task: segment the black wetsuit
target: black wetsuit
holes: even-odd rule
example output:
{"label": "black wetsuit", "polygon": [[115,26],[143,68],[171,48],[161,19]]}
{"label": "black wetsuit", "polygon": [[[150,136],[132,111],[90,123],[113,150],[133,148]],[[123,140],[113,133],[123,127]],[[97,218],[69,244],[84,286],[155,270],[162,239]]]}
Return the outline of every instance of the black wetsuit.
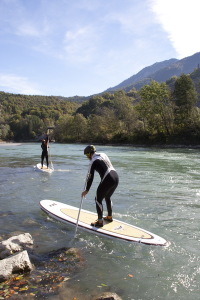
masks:
{"label": "black wetsuit", "polygon": [[48,141],[42,141],[41,148],[42,148],[41,163],[42,168],[43,166],[43,162],[45,157],[46,157],[46,161],[47,167],[48,169],[48,163],[49,165],[48,160]]}
{"label": "black wetsuit", "polygon": [[118,175],[116,171],[112,165],[109,159],[106,154],[102,153],[94,153],[90,164],[87,178],[86,183],[86,189],[88,192],[92,184],[94,176],[94,172],[97,171],[101,177],[101,181],[97,189],[95,198],[97,214],[98,214],[98,219],[102,219],[103,215],[103,207],[102,202],[105,197],[105,199],[108,213],[109,216],[112,216],[112,204],[111,197],[118,185],[119,180]]}

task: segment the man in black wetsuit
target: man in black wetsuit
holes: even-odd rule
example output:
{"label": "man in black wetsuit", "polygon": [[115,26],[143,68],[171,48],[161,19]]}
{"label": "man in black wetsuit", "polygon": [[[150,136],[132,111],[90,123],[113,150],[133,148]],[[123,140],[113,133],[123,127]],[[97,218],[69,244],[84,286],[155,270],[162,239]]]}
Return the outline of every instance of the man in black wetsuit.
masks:
{"label": "man in black wetsuit", "polygon": [[43,168],[43,165],[44,159],[46,156],[46,161],[47,167],[48,169],[48,163],[49,165],[48,160],[48,135],[45,140],[44,138],[42,141],[41,148],[42,148],[41,161],[41,168]]}
{"label": "man in black wetsuit", "polygon": [[[90,145],[85,148],[84,153],[91,162],[90,163],[88,173],[86,180],[86,186],[85,191],[82,192],[82,197],[85,197],[89,190],[92,184],[94,176],[94,172],[97,171],[101,177],[101,181],[97,189],[95,198],[97,214],[99,219],[94,222],[90,224],[93,226],[98,227],[103,227],[103,219],[108,222],[113,222],[112,215],[112,204],[111,197],[118,185],[119,180],[118,175],[108,157],[105,153],[96,153],[96,148],[92,145]],[[103,218],[103,207],[102,202],[105,197],[108,214],[107,216]]]}

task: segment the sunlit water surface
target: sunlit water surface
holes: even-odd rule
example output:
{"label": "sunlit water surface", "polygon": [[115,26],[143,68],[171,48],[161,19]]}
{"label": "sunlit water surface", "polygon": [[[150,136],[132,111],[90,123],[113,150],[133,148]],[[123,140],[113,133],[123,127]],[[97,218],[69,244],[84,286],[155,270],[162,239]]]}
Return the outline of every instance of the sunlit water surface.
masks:
{"label": "sunlit water surface", "polygon": [[[199,300],[200,279],[200,154],[198,149],[165,149],[101,146],[97,146],[98,151],[107,153],[118,172],[120,180],[118,188],[113,196],[114,212],[114,217],[148,230],[166,239],[171,244],[167,247],[150,246],[97,236],[78,229],[75,240],[74,235],[75,228],[51,219],[40,209],[39,202],[43,199],[51,199],[79,207],[86,174],[88,166],[88,161],[83,155],[84,145],[51,144],[50,154],[55,170],[52,174],[45,174],[34,170],[34,166],[40,161],[41,149],[39,144],[0,144],[0,235],[5,237],[17,231],[28,232],[33,236],[35,245],[40,253],[67,247],[75,247],[80,249],[85,261],[85,267],[75,274],[67,284],[76,291],[82,294],[84,299],[98,292],[111,291],[120,295],[123,300],[151,300],[155,299],[184,300]],[[99,177],[97,173],[91,190],[83,202],[83,208],[88,210],[95,211],[94,199],[95,191],[99,181]]]}

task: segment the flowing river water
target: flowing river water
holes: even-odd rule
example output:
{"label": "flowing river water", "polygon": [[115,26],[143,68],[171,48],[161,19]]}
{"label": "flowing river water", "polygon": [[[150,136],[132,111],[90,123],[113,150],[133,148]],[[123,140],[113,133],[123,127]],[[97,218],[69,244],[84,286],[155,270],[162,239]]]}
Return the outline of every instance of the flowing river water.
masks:
{"label": "flowing river water", "polygon": [[[117,293],[124,300],[180,300],[198,300],[200,287],[200,149],[180,148],[170,149],[117,146],[97,146],[98,152],[105,152],[110,158],[119,175],[120,183],[112,199],[113,203],[114,218],[119,219],[150,231],[166,239],[171,244],[167,247],[151,246],[135,243],[131,243],[99,236],[78,229],[74,239],[75,228],[49,218],[40,208],[39,203],[41,199],[51,199],[79,207],[89,161],[83,156],[83,150],[86,145],[60,144],[50,144],[50,154],[55,170],[51,175],[35,171],[34,166],[40,161],[41,149],[39,143],[23,144],[1,144],[0,146],[0,236],[8,236],[17,231],[22,232],[29,232],[32,236],[39,252],[44,252],[72,246],[80,250],[84,259],[84,268],[75,274],[66,285],[66,292],[69,287],[81,294],[83,299],[90,299],[90,295],[98,292],[109,291]],[[83,209],[95,211],[94,199],[96,188],[99,182],[99,176],[96,172],[92,188],[83,203]],[[58,294],[53,299],[60,299]]]}

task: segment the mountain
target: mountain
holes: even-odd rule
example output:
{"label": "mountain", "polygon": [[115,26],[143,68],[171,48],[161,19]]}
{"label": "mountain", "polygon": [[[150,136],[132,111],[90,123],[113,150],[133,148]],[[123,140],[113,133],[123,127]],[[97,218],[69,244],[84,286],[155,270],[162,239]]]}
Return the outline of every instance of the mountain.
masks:
{"label": "mountain", "polygon": [[143,85],[148,84],[153,80],[160,82],[164,82],[169,79],[173,76],[179,76],[184,73],[184,74],[188,74],[192,72],[199,67],[200,63],[200,51],[192,56],[186,57],[180,60],[174,58],[160,62],[154,63],[153,65],[146,67],[136,74],[125,80],[116,86],[108,89],[104,92],[112,92],[121,89],[125,90],[127,92],[134,88],[138,91]]}

